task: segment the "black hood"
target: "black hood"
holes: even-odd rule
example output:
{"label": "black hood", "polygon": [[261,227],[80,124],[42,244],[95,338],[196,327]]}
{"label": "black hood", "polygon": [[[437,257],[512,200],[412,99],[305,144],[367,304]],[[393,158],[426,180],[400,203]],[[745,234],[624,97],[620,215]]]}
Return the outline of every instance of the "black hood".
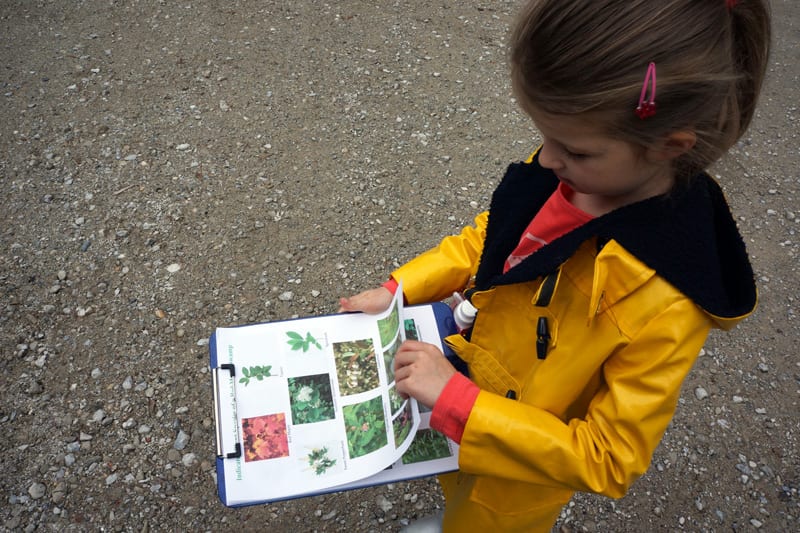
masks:
{"label": "black hood", "polygon": [[624,206],[592,220],[546,245],[503,275],[504,263],[533,217],[557,188],[559,181],[553,172],[538,164],[538,153],[531,163],[516,163],[509,166],[491,201],[485,246],[476,278],[476,288],[483,290],[492,286],[529,281],[553,272],[571,256],[583,242],[595,237],[600,245],[613,239],[710,314],[723,318],[735,318],[749,313],[755,308],[757,295],[754,277],[745,246],[719,185],[706,173],[698,174],[669,193]]}

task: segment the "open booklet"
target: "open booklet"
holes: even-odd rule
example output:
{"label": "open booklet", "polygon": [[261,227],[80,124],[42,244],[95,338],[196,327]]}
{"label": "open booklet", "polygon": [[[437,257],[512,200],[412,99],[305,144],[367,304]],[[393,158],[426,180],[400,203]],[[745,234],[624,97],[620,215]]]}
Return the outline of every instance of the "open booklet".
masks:
{"label": "open booklet", "polygon": [[458,445],[427,425],[431,414],[413,399],[404,399],[396,392],[393,367],[395,353],[407,337],[431,343],[446,351],[440,339],[456,330],[449,307],[443,303],[403,307],[401,287],[389,308],[381,314],[369,315],[360,313],[332,315],[217,329],[209,342],[215,405],[217,445],[217,481],[220,499],[228,506],[248,505],[373,485],[458,470]]}

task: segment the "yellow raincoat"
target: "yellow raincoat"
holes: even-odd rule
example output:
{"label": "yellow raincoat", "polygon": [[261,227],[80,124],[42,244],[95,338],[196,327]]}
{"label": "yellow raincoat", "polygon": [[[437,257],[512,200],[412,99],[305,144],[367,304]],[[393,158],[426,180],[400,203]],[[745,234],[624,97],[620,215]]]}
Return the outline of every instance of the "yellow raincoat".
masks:
{"label": "yellow raincoat", "polygon": [[[535,161],[512,165],[495,193],[489,212],[478,215],[474,224],[394,272],[410,304],[442,299],[475,279],[470,296],[479,313],[469,339],[456,334],[446,341],[468,365],[470,377],[481,389],[466,424],[459,455],[460,472],[440,477],[446,499],[444,531],[548,531],[575,490],[621,497],[649,465],[651,457],[673,415],[683,382],[713,326],[728,329],[754,309],[757,294],[744,246],[717,185],[704,173],[680,191],[614,211],[550,243],[504,275],[501,267],[530,220],[558,183],[555,177]],[[548,336],[541,336],[541,317],[546,318]],[[544,345],[544,353],[537,352],[537,342]]]}

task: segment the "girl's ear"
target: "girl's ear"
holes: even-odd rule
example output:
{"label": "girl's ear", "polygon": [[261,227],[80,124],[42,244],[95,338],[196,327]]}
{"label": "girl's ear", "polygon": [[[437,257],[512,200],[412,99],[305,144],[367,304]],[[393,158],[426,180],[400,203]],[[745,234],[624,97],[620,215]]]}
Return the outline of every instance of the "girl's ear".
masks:
{"label": "girl's ear", "polygon": [[650,158],[657,161],[665,161],[674,159],[688,152],[695,146],[697,139],[696,132],[689,130],[680,130],[672,133],[647,150]]}

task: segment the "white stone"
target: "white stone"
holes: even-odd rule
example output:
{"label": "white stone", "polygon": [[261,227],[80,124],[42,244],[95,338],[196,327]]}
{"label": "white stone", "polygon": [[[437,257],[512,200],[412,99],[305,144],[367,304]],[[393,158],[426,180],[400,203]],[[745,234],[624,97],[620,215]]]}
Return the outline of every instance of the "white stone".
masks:
{"label": "white stone", "polygon": [[44,484],[36,482],[31,485],[28,489],[28,493],[32,499],[38,499],[44,496],[46,492],[46,488]]}
{"label": "white stone", "polygon": [[696,397],[698,400],[702,400],[708,397],[709,393],[702,387],[697,387],[694,392]]}

